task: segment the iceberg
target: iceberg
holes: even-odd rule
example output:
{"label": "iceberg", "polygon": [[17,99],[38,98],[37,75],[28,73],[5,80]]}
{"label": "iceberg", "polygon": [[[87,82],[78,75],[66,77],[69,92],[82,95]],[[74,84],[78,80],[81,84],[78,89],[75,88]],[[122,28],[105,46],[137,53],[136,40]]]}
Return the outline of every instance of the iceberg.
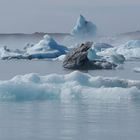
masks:
{"label": "iceberg", "polygon": [[132,48],[140,48],[140,40],[131,40],[129,41],[123,45],[123,47]]}
{"label": "iceberg", "polygon": [[111,57],[111,62],[115,64],[123,64],[125,61],[125,57],[123,55],[119,54],[113,54],[115,55],[111,55],[110,59]]}
{"label": "iceberg", "polygon": [[62,55],[64,55],[69,51],[68,48],[62,45],[59,45],[53,38],[48,35],[45,35],[43,40],[42,40],[38,43],[34,45],[31,44],[30,46],[29,42],[23,49],[24,50],[17,50],[19,49],[13,50],[11,50],[6,47],[4,47],[0,48],[0,58],[3,59],[36,59],[34,58],[39,59],[52,58],[56,58]]}
{"label": "iceberg", "polygon": [[[102,59],[103,57],[98,55],[97,54],[97,53],[105,50],[109,48],[113,48],[113,46],[105,43],[94,43],[90,49],[89,48],[87,56],[89,60],[91,60]],[[105,58],[106,57],[104,57],[104,58]]]}
{"label": "iceberg", "polygon": [[23,56],[25,52],[17,49],[15,50],[11,50],[6,47],[8,46],[3,46],[5,47],[1,47],[0,50],[0,55],[1,59],[5,60],[6,59],[10,59],[15,58],[22,59],[20,58],[24,59],[26,57],[24,56]]}
{"label": "iceberg", "polygon": [[140,81],[127,80],[123,79],[114,78],[100,77],[96,77],[77,71],[75,71],[71,73],[66,75],[52,74],[44,76],[40,76],[37,74],[33,74],[21,75],[17,76],[10,80],[4,81],[0,81],[0,101],[23,101],[44,100],[54,100],[79,99],[83,99],[88,98],[94,100],[109,100],[110,102],[110,99],[114,101],[127,100],[140,99]]}
{"label": "iceberg", "polygon": [[75,26],[72,30],[71,34],[75,37],[77,38],[84,39],[91,38],[95,36],[97,31],[97,29],[96,25],[95,25],[91,22],[86,20],[84,16],[80,15],[80,17],[79,17]]}
{"label": "iceberg", "polygon": [[134,72],[139,73],[140,73],[140,67],[135,67],[133,70]]}
{"label": "iceberg", "polygon": [[114,47],[110,45],[105,43],[95,43],[88,51],[88,52],[87,56],[89,60],[93,61],[94,60],[105,60],[117,65],[119,64],[123,64],[125,60],[125,57],[123,55],[119,54],[118,54],[115,52],[108,57],[107,58],[104,54],[103,56],[97,55],[99,51],[100,52],[110,48],[112,48]]}
{"label": "iceberg", "polygon": [[95,47],[90,47],[92,48],[88,49],[87,56],[88,60],[93,61],[94,60],[101,59],[101,57],[99,56],[97,56],[96,52],[94,48]]}
{"label": "iceberg", "polygon": [[103,51],[99,52],[99,55],[104,56],[110,56],[114,54],[114,53],[117,54],[123,55],[126,59],[127,60],[133,60],[140,59],[140,40],[131,40],[127,42],[126,43],[119,46],[113,47],[114,48],[109,48]]}
{"label": "iceberg", "polygon": [[55,58],[60,56],[61,55],[67,54],[66,53],[68,50],[68,48],[62,45],[59,45],[53,38],[48,35],[45,35],[43,40],[42,40],[38,43],[32,47],[25,49],[27,50],[27,54],[31,60],[32,59],[37,58],[37,59],[50,58]]}

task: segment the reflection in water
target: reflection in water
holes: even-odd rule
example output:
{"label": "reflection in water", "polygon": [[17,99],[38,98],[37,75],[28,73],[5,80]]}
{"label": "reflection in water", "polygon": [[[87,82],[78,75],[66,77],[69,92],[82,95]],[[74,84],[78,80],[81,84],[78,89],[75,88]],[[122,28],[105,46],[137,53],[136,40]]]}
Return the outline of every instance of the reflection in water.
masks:
{"label": "reflection in water", "polygon": [[140,135],[139,133],[140,127],[139,117],[140,115],[140,103],[130,100],[121,101],[115,102],[107,100],[102,101],[100,100],[87,100],[81,98],[76,100],[67,101],[55,100],[51,100],[43,102],[6,102],[0,103],[0,109],[2,113],[0,113],[0,139],[7,140],[9,139],[14,140],[19,139],[23,140],[24,139],[28,140],[33,139],[48,139],[52,140],[57,139],[68,139],[72,140],[81,139],[86,139],[90,140],[95,139],[101,140],[116,139],[125,139],[129,140],[134,139],[139,139]]}

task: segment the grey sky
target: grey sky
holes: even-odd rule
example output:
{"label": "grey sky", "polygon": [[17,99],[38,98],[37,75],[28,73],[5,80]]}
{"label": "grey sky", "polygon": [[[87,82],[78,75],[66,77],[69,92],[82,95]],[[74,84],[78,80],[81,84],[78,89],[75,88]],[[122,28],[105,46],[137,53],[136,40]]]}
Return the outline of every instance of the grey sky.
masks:
{"label": "grey sky", "polygon": [[15,32],[19,32],[30,33],[38,31],[39,32],[70,32],[71,28],[73,27],[77,17],[82,14],[97,25],[100,33],[108,34],[113,33],[117,33],[136,30],[140,30],[140,16],[139,18],[140,10],[140,0],[0,0],[0,33]]}

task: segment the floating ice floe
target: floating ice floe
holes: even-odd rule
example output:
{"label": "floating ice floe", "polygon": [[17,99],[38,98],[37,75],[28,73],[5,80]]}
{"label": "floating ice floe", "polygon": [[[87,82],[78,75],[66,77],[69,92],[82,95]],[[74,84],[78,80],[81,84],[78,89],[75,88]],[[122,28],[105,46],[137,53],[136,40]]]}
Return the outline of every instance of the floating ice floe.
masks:
{"label": "floating ice floe", "polygon": [[37,59],[48,58],[56,58],[60,56],[61,55],[66,54],[67,50],[68,51],[67,47],[63,46],[64,45],[59,45],[53,38],[48,35],[45,35],[43,40],[42,40],[37,44],[32,47],[26,49],[27,53],[27,54],[31,60],[32,59],[37,58]]}
{"label": "floating ice floe", "polygon": [[131,40],[129,41],[123,45],[121,46],[126,47],[131,49],[132,48],[140,48],[140,40]]}
{"label": "floating ice floe", "polygon": [[67,53],[68,49],[68,48],[62,45],[60,45],[52,38],[48,35],[45,35],[43,40],[41,40],[38,44],[34,45],[32,45],[28,44],[23,50],[12,50],[8,49],[5,47],[0,48],[0,55],[1,59],[36,59],[34,58],[38,59],[51,58],[56,58]]}
{"label": "floating ice floe", "polygon": [[105,43],[93,43],[92,47],[88,50],[88,55],[87,56],[89,60],[102,59],[102,57],[96,54],[99,52],[104,51],[104,50],[109,48],[113,48],[113,46]]}
{"label": "floating ice floe", "polygon": [[140,67],[137,67],[133,69],[134,72],[139,73],[140,73]]}
{"label": "floating ice floe", "polygon": [[111,48],[105,50],[100,52],[100,55],[105,56],[110,56],[115,53],[119,54],[124,56],[127,60],[140,59],[140,40],[132,40],[130,41],[129,41],[126,43],[119,46],[118,46]]}
{"label": "floating ice floe", "polygon": [[123,55],[119,54],[113,54],[115,55],[111,55],[110,58],[111,62],[115,64],[123,64],[125,61],[125,57]]}
{"label": "floating ice floe", "polygon": [[40,76],[37,74],[29,74],[21,76],[17,76],[10,80],[6,81],[0,81],[0,101],[22,101],[43,100],[50,100],[55,99],[59,100],[74,99],[84,99],[88,98],[94,100],[106,100],[110,101],[111,99],[114,103],[114,101],[140,99],[140,81],[136,81],[120,79],[116,78],[94,77],[88,74],[81,73],[81,72],[76,71],[66,75],[53,74],[44,76]]}
{"label": "floating ice floe", "polygon": [[24,59],[24,54],[25,52],[17,49],[15,50],[11,50],[6,47],[8,46],[3,46],[5,47],[1,47],[0,50],[0,58],[3,59],[10,59],[15,58],[22,59],[20,58]]}
{"label": "floating ice floe", "polygon": [[102,56],[98,55],[98,52],[101,52],[106,50],[107,49],[112,48],[114,47],[110,45],[105,43],[97,43],[93,44],[93,46],[88,50],[88,54],[87,55],[88,59],[92,61],[95,60],[105,60],[114,64],[118,64],[116,65],[121,64],[123,64],[125,60],[125,57],[123,55],[115,53],[115,52],[113,53],[109,56],[104,55]]}

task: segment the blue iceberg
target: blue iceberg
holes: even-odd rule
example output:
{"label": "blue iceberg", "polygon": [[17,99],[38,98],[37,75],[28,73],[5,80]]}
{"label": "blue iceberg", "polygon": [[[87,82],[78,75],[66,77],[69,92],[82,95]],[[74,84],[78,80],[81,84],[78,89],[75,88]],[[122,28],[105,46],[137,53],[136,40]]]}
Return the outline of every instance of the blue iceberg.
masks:
{"label": "blue iceberg", "polygon": [[94,37],[96,35],[97,29],[96,25],[91,22],[86,20],[84,16],[80,15],[80,17],[78,19],[76,24],[71,33],[74,37],[82,39]]}
{"label": "blue iceberg", "polygon": [[71,73],[66,75],[53,74],[44,76],[40,76],[37,74],[33,74],[21,75],[17,76],[10,80],[6,81],[0,81],[0,101],[17,101],[50,100],[66,100],[87,98],[91,99],[108,100],[113,99],[113,101],[117,101],[118,99],[119,103],[121,98],[123,100],[140,99],[140,81],[127,80],[123,79],[113,78],[101,77],[90,76],[92,75],[82,73],[82,72],[75,71]]}
{"label": "blue iceberg", "polygon": [[66,53],[68,50],[68,48],[62,45],[59,45],[53,38],[48,35],[45,35],[43,40],[42,40],[38,43],[32,47],[28,48],[27,49],[27,54],[31,60],[32,59],[37,58],[37,59],[50,58],[56,58],[60,56],[61,55],[66,54]]}

